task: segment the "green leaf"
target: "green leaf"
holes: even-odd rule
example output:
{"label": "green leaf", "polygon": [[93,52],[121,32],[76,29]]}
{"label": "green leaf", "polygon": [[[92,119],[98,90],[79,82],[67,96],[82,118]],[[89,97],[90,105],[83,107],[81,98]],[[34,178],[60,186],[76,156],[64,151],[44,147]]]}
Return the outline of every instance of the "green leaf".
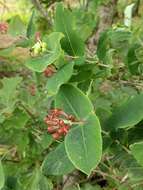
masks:
{"label": "green leaf", "polygon": [[53,190],[53,185],[51,181],[44,176],[41,176],[39,183],[39,188],[40,186],[39,190]]}
{"label": "green leaf", "polygon": [[141,63],[137,56],[136,51],[137,53],[137,49],[138,50],[142,47],[138,44],[133,44],[129,49],[127,56],[127,59],[126,59],[129,70],[131,73],[132,74],[136,74],[134,75],[139,74],[139,72],[138,68]]}
{"label": "green leaf", "polygon": [[48,48],[49,53],[42,55],[38,57],[31,58],[26,61],[26,66],[30,69],[37,72],[43,72],[47,67],[49,65],[53,63],[58,59],[59,59],[59,58],[63,52],[61,48],[60,41],[63,37],[64,37],[62,33],[56,32],[52,32],[54,33],[50,34],[46,40]]}
{"label": "green leaf", "polygon": [[126,102],[122,105],[116,109],[114,110],[113,114],[109,119],[108,124],[107,124],[110,129],[113,128],[125,128],[133,126],[140,122],[143,118],[143,94],[140,94],[133,97]]}
{"label": "green leaf", "polygon": [[73,28],[73,24],[74,22],[72,14],[69,10],[65,9],[64,8],[62,3],[58,3],[56,8],[55,25],[55,30],[58,32],[62,32],[65,36],[65,38],[61,40],[62,47],[69,55],[76,56],[82,56],[84,53],[84,44],[80,37],[78,36],[76,31]]}
{"label": "green leaf", "polygon": [[143,141],[137,143],[135,143],[131,145],[130,146],[131,152],[132,154],[135,158],[139,164],[143,166]]}
{"label": "green leaf", "polygon": [[24,127],[29,119],[29,116],[24,111],[17,109],[16,109],[12,115],[12,116],[7,119],[4,123],[4,125],[10,128],[17,128],[19,129]]}
{"label": "green leaf", "polygon": [[3,188],[5,181],[4,173],[1,161],[0,159],[0,189]]}
{"label": "green leaf", "polygon": [[67,63],[67,64],[63,66],[63,67],[59,69],[57,73],[56,73],[51,77],[47,80],[47,82],[46,86],[49,94],[53,95],[57,93],[61,85],[67,82],[70,78],[73,72],[73,69],[74,63]]}
{"label": "green leaf", "polygon": [[102,145],[101,130],[99,121],[95,114],[90,114],[89,116],[83,125],[81,125],[70,130],[65,139],[65,145],[68,156],[75,167],[83,172],[88,175],[90,174],[93,169],[97,166],[100,161],[102,153]]}
{"label": "green leaf", "polygon": [[0,89],[0,103],[4,106],[4,110],[1,111],[4,112],[9,112],[13,111],[15,103],[16,103],[17,99],[16,100],[17,96],[17,91],[16,89],[20,82],[21,82],[22,78],[18,77],[14,77],[16,78],[5,78],[1,80],[2,84],[3,84],[3,88]]}
{"label": "green leaf", "polygon": [[23,22],[20,17],[20,16],[17,15],[12,18],[11,19],[10,23],[9,24],[9,28],[8,33],[10,33],[10,34],[15,36],[20,35],[25,35],[26,31],[26,28]]}
{"label": "green leaf", "polygon": [[76,87],[70,84],[64,84],[66,85],[62,85],[59,91],[59,92],[56,97],[55,103],[56,107],[58,107],[64,110],[66,113],[74,115],[77,119],[86,118],[87,118],[90,113],[94,113],[94,109],[93,106],[87,96],[81,91]]}
{"label": "green leaf", "polygon": [[45,175],[64,175],[74,170],[74,167],[68,158],[67,154],[66,154],[64,145],[63,143],[59,145],[54,151],[49,153],[45,159],[42,165],[42,170],[44,174]]}
{"label": "green leaf", "polygon": [[65,143],[66,151],[68,155],[69,158],[76,168],[77,168],[85,173],[89,175],[92,170],[96,167],[99,162],[101,157],[102,147],[101,131],[99,122],[94,112],[93,106],[87,96],[86,96],[77,88],[72,85],[68,84],[66,84],[61,87],[58,94],[57,94],[55,103],[56,107],[63,109],[66,113],[74,115],[77,119],[84,122],[84,123],[70,130],[68,134],[65,139]]}
{"label": "green leaf", "polygon": [[45,149],[49,147],[53,141],[53,139],[51,135],[47,134],[43,134],[41,137],[40,144],[43,149]]}
{"label": "green leaf", "polygon": [[99,39],[97,46],[97,55],[100,60],[104,62],[105,61],[107,61],[105,59],[107,50],[109,49],[108,45],[109,43],[108,30],[107,30],[103,32],[102,32]]}
{"label": "green leaf", "polygon": [[34,35],[35,31],[34,19],[35,17],[35,11],[33,11],[28,24],[27,31],[27,37],[30,38]]}

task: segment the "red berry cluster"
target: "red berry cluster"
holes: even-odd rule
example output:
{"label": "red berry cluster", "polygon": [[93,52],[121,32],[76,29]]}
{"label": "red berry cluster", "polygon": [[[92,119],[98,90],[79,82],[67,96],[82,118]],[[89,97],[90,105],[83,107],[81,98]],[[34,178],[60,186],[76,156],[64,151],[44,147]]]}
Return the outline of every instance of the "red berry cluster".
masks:
{"label": "red berry cluster", "polygon": [[45,70],[44,73],[45,78],[46,77],[51,77],[55,72],[56,74],[56,69],[53,65],[49,65]]}
{"label": "red berry cluster", "polygon": [[0,25],[0,33],[5,34],[3,33],[7,33],[8,29],[8,23],[4,22],[1,22]]}
{"label": "red berry cluster", "polygon": [[71,126],[71,122],[74,122],[75,121],[75,117],[71,115],[66,114],[63,110],[59,109],[52,109],[48,115],[46,116],[44,120],[48,127],[47,129],[50,134],[52,134],[52,135],[55,140],[59,140],[59,139],[67,134]]}

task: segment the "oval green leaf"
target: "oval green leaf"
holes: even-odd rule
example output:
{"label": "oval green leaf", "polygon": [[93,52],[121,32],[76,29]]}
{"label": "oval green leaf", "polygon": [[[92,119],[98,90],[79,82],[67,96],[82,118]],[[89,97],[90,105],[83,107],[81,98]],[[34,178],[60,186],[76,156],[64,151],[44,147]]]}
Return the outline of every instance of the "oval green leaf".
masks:
{"label": "oval green leaf", "polygon": [[57,94],[55,103],[56,107],[63,109],[66,113],[74,115],[77,119],[84,122],[82,125],[79,125],[72,129],[71,130],[68,134],[65,139],[65,143],[66,151],[68,155],[69,158],[75,167],[88,175],[89,175],[92,170],[96,167],[99,162],[101,158],[102,150],[102,145],[101,130],[99,122],[94,112],[93,106],[87,96],[86,96],[76,87],[72,85],[68,84],[66,84],[61,87],[58,94]]}
{"label": "oval green leaf", "polygon": [[65,139],[65,145],[68,156],[75,167],[83,172],[88,175],[90,174],[93,169],[97,166],[100,161],[102,153],[102,146],[101,129],[99,121],[95,114],[91,114],[87,119],[84,124],[77,127],[76,127],[69,132]]}

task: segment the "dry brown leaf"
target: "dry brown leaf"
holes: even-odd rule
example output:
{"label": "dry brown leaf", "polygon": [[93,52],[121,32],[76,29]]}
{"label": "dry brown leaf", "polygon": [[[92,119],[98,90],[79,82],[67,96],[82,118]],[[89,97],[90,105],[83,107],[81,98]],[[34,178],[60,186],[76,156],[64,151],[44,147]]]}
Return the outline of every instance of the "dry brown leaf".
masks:
{"label": "dry brown leaf", "polygon": [[8,34],[0,34],[0,49],[4,49],[8,48],[17,43],[23,40],[24,38],[25,37],[21,36],[14,37]]}

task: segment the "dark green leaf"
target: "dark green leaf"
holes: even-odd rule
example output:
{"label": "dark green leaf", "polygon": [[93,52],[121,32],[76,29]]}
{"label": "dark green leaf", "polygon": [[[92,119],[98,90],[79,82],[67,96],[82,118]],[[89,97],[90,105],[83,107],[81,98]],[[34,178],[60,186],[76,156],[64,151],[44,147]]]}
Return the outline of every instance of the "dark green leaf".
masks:
{"label": "dark green leaf", "polygon": [[65,38],[61,40],[62,47],[69,55],[76,56],[80,56],[84,54],[84,44],[80,37],[77,34],[75,30],[73,30],[73,22],[74,22],[72,14],[69,10],[65,9],[64,8],[62,3],[58,3],[56,8],[55,25],[55,30],[58,32],[62,32],[65,36]]}
{"label": "dark green leaf", "polygon": [[27,37],[30,38],[34,35],[35,31],[35,27],[34,22],[35,12],[33,11],[28,24],[27,31]]}
{"label": "dark green leaf", "polygon": [[59,145],[54,151],[49,153],[45,159],[42,165],[42,170],[45,175],[63,175],[68,173],[74,170],[74,167],[68,158],[68,157],[65,150],[64,144],[63,143]]}
{"label": "dark green leaf", "polygon": [[62,109],[67,113],[72,114],[78,119],[85,118],[87,118],[90,113],[94,113],[94,109],[90,101],[87,96],[83,94],[83,92],[79,90],[79,89],[72,85],[68,84],[66,84],[61,87],[59,92],[56,97],[56,107],[58,107]]}
{"label": "dark green leaf", "polygon": [[113,114],[110,118],[107,125],[111,128],[125,128],[133,126],[140,122],[143,118],[143,94],[141,94],[133,97],[126,102],[122,105],[116,109],[114,110]]}
{"label": "dark green leaf", "polygon": [[139,50],[140,46],[139,44],[133,44],[129,49],[127,56],[127,63],[129,70],[132,74],[139,74],[139,70],[138,69],[140,62],[137,58],[136,52],[138,48]]}
{"label": "dark green leaf", "polygon": [[94,113],[93,107],[89,99],[77,88],[71,85],[67,84],[61,87],[59,92],[56,97],[56,107],[58,107],[62,109],[67,113],[69,113],[75,116],[79,121],[83,122],[83,124],[81,123],[76,127],[72,129],[71,130],[66,137],[65,141],[66,151],[68,155],[69,158],[76,168],[80,170],[89,175],[92,170],[96,167],[99,162],[101,157],[102,147],[101,131],[99,122],[95,114]]}
{"label": "dark green leaf", "polygon": [[98,119],[95,114],[91,114],[87,119],[83,125],[79,125],[79,126],[72,129],[70,131],[67,135],[65,141],[66,153],[67,151],[68,156],[76,168],[89,175],[93,169],[97,166],[100,161],[102,153],[102,145],[101,130],[100,125]]}
{"label": "dark green leaf", "polygon": [[65,83],[69,80],[71,76],[73,71],[73,67],[74,63],[68,63],[65,65],[56,72],[58,73],[56,73],[51,77],[47,80],[47,82],[46,86],[49,94],[52,95],[56,94],[58,91],[61,85]]}
{"label": "dark green leaf", "polygon": [[143,166],[143,141],[141,142],[135,143],[131,145],[130,146],[131,152],[132,154],[135,158],[139,164]]}

